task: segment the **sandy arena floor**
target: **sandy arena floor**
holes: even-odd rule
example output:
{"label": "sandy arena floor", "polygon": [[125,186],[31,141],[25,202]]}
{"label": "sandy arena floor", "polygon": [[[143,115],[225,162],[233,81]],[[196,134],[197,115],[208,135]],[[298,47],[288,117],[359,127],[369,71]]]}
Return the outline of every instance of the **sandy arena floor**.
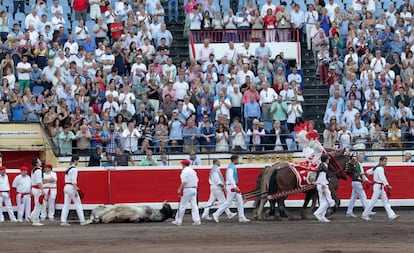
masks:
{"label": "sandy arena floor", "polygon": [[27,223],[19,224],[8,222],[0,224],[1,252],[28,252],[33,253],[42,252],[107,253],[143,252],[147,253],[160,252],[189,252],[193,253],[204,252],[235,252],[239,253],[250,252],[285,252],[289,253],[304,252],[376,252],[402,252],[407,253],[414,252],[414,209],[396,210],[401,216],[398,221],[389,222],[382,208],[377,208],[377,213],[369,223],[359,218],[346,218],[342,209],[334,215],[330,223],[320,223],[313,219],[303,220],[276,221],[272,220],[262,221],[253,221],[247,224],[242,224],[237,221],[237,217],[232,220],[227,220],[223,215],[218,225],[213,221],[203,221],[202,226],[192,226],[190,214],[186,214],[183,226],[176,226],[167,221],[163,223],[121,224],[98,224],[83,226],[74,223],[69,227],[60,227],[58,221],[49,222],[43,227],[33,227]]}

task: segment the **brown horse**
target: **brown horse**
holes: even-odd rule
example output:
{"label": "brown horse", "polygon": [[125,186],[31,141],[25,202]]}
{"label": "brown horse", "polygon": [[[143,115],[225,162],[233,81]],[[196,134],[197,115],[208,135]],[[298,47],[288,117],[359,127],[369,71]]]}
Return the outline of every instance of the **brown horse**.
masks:
{"label": "brown horse", "polygon": [[[264,206],[267,201],[266,197],[269,192],[269,186],[274,187],[270,193],[281,193],[299,188],[296,176],[289,167],[290,165],[285,162],[280,162],[272,165],[272,166],[264,168],[260,173],[257,182],[256,191],[261,193],[261,195],[257,196],[255,203],[255,218],[260,219],[264,219]],[[330,180],[329,186],[332,194],[332,197],[335,201],[335,207],[339,207],[340,200],[335,192],[339,185],[339,179],[346,180],[346,172],[349,171],[351,166],[355,166],[352,156],[344,154],[344,151],[329,155],[333,158],[329,166],[328,176]],[[275,200],[269,200],[270,204],[270,211],[269,215],[274,215],[275,218],[288,217],[284,201],[288,197],[281,197]],[[315,207],[317,198],[317,193],[316,189],[309,190],[305,192],[306,195],[301,214],[302,218],[306,219],[306,213],[308,204],[312,199],[312,210]],[[275,205],[277,201],[279,212],[276,212]],[[276,180],[274,184],[269,181],[272,179]]]}

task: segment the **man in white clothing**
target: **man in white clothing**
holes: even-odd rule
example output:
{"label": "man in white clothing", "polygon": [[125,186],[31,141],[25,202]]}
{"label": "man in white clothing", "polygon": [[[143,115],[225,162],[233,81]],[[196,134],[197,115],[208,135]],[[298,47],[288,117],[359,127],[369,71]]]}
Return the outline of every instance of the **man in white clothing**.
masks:
{"label": "man in white clothing", "polygon": [[4,218],[2,210],[1,211],[3,202],[3,200],[8,211],[9,217],[12,222],[16,222],[17,221],[13,212],[10,196],[10,186],[8,178],[8,176],[6,173],[6,167],[2,166],[0,166],[0,222],[4,222]]}
{"label": "man in white clothing", "polygon": [[44,201],[41,212],[41,220],[45,220],[47,216],[49,218],[48,219],[53,221],[54,220],[55,208],[55,202],[57,194],[57,175],[56,173],[52,171],[53,167],[52,164],[45,164],[44,166],[43,181],[44,197],[45,195]]}
{"label": "man in white clothing", "polygon": [[226,170],[226,182],[227,198],[225,202],[220,205],[216,212],[212,214],[214,221],[219,222],[219,217],[226,209],[230,207],[234,199],[236,199],[237,208],[238,210],[239,222],[245,223],[251,221],[245,217],[244,211],[244,207],[243,198],[240,190],[237,185],[239,180],[238,179],[238,174],[236,166],[239,162],[239,155],[231,155],[231,162],[228,166]]}
{"label": "man in white clothing", "polygon": [[31,173],[31,192],[33,196],[35,206],[31,214],[32,225],[35,226],[42,226],[45,224],[40,223],[40,217],[39,217],[41,212],[43,201],[43,176],[41,165],[41,161],[37,158],[33,158],[32,163],[33,169]]}
{"label": "man in white clothing", "polygon": [[[355,169],[350,176],[352,180],[352,192],[349,204],[346,212],[346,216],[349,217],[357,217],[353,212],[354,205],[357,198],[359,198],[364,209],[365,211],[368,207],[368,204],[366,194],[363,185],[364,181],[366,183],[370,183],[368,179],[365,175],[364,173],[364,169],[362,165],[362,163],[364,160],[364,154],[359,154],[355,163]],[[371,214],[376,214],[373,212],[371,212]]]}
{"label": "man in white clothing", "polygon": [[332,198],[331,193],[329,188],[328,169],[329,160],[330,160],[328,155],[322,155],[321,158],[321,162],[318,168],[317,178],[316,180],[317,188],[319,199],[319,206],[317,210],[313,213],[316,218],[321,222],[331,222],[325,216],[327,210],[330,206],[335,204],[334,200]]}
{"label": "man in white clothing", "polygon": [[[222,174],[220,170],[220,162],[217,158],[213,159],[213,166],[210,172],[209,176],[210,192],[210,196],[207,202],[202,215],[201,218],[204,219],[208,220],[212,220],[213,219],[209,216],[209,212],[212,205],[213,206],[216,199],[220,202],[218,202],[219,205],[225,202],[226,200],[224,192],[225,192],[224,181]],[[237,213],[232,213],[228,207],[225,211],[229,219],[233,218],[236,214]]]}
{"label": "man in white clothing", "polygon": [[366,174],[370,175],[373,174],[373,179],[374,183],[373,190],[373,194],[367,208],[364,211],[361,218],[368,221],[372,219],[368,216],[370,216],[373,208],[377,202],[378,198],[381,198],[382,203],[390,220],[394,220],[399,218],[399,215],[395,214],[395,213],[392,209],[388,199],[386,189],[388,191],[392,190],[393,187],[389,184],[387,179],[385,175],[385,166],[387,163],[387,156],[381,156],[379,160],[379,164],[373,168],[367,171]]}
{"label": "man in white clothing", "polygon": [[80,197],[79,192],[80,188],[78,186],[78,171],[77,166],[79,162],[79,155],[73,155],[71,159],[71,163],[65,172],[65,176],[64,199],[64,204],[62,209],[61,218],[61,226],[71,226],[67,221],[68,214],[71,201],[75,204],[77,214],[80,221],[80,225],[86,225],[84,214]]}
{"label": "man in white clothing", "polygon": [[183,224],[182,223],[184,216],[188,203],[190,203],[192,209],[191,213],[193,222],[192,225],[198,226],[201,225],[200,217],[197,202],[197,189],[199,180],[196,172],[193,168],[189,167],[191,161],[185,159],[180,162],[182,165],[182,171],[180,177],[181,183],[176,193],[180,196],[180,201],[178,210],[175,219],[172,223],[179,226]]}
{"label": "man in white clothing", "polygon": [[121,137],[123,138],[124,144],[124,148],[123,152],[131,154],[132,153],[136,153],[138,150],[138,140],[141,136],[141,133],[136,129],[133,121],[129,121],[126,129],[122,132]]}
{"label": "man in white clothing", "polygon": [[31,184],[31,180],[29,175],[28,177],[28,170],[29,170],[26,166],[22,166],[20,169],[20,175],[16,176],[14,180],[13,179],[12,187],[16,190],[17,194],[16,196],[17,210],[17,218],[18,222],[23,222],[23,217],[25,216],[25,221],[30,221],[31,195],[30,197]]}

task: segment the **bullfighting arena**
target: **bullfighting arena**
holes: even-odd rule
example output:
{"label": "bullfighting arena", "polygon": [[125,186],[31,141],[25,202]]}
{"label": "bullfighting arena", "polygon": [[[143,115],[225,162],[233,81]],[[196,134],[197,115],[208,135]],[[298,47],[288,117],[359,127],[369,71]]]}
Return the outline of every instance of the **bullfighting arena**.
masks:
{"label": "bullfighting arena", "polygon": [[[239,253],[246,252],[340,252],[388,252],[414,252],[414,209],[396,209],[397,213],[401,215],[400,219],[390,222],[382,208],[376,208],[377,213],[369,223],[359,218],[347,218],[342,208],[333,216],[331,223],[321,223],[309,216],[309,220],[273,221],[275,220],[255,221],[246,224],[237,222],[237,216],[232,220],[228,220],[223,215],[218,224],[213,221],[203,221],[202,226],[191,226],[191,215],[186,214],[182,226],[174,226],[169,220],[161,223],[119,224],[94,224],[83,226],[74,223],[69,227],[60,227],[58,221],[45,222],[45,227],[33,227],[27,223],[19,224],[8,222],[0,224],[1,252],[56,252],[93,253],[114,252],[118,253],[131,252],[143,252],[147,253],[158,252],[235,252]],[[290,210],[293,216],[298,216],[297,210]],[[253,217],[250,210],[247,217]],[[359,214],[360,210],[354,212]]]}

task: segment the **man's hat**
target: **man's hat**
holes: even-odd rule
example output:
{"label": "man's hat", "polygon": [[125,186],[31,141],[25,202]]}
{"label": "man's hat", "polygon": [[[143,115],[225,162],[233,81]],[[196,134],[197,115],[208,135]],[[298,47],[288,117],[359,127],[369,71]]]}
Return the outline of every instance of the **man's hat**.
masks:
{"label": "man's hat", "polygon": [[180,163],[183,165],[187,166],[191,164],[191,162],[187,159],[183,159]]}
{"label": "man's hat", "polygon": [[46,164],[42,167],[44,168],[48,168],[53,169],[53,165],[51,164]]}
{"label": "man's hat", "polygon": [[20,169],[22,171],[27,171],[30,169],[26,166],[21,166]]}
{"label": "man's hat", "polygon": [[321,157],[321,161],[323,162],[326,162],[329,158],[329,156],[325,154],[326,155],[322,155]]}

